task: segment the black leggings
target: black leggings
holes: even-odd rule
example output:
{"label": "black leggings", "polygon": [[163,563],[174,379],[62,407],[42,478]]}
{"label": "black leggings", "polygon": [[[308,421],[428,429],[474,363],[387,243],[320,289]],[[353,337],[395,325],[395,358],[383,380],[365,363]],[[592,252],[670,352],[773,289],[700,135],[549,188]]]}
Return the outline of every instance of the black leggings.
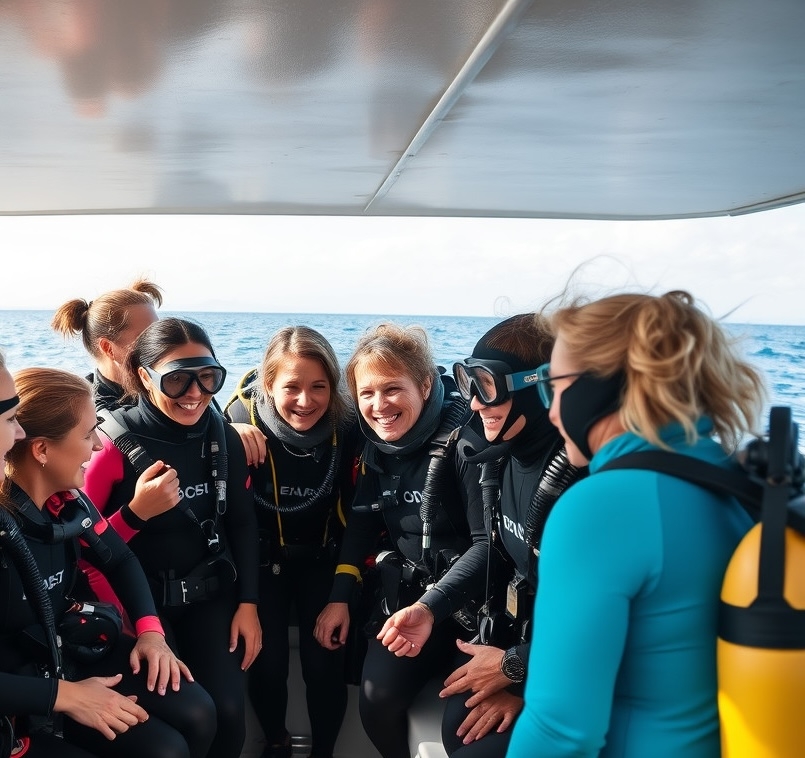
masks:
{"label": "black leggings", "polygon": [[65,740],[48,733],[36,733],[30,737],[30,743],[28,749],[24,754],[24,758],[97,758],[97,756],[69,743]]}
{"label": "black leggings", "polygon": [[[112,676],[122,672],[122,681],[114,689],[124,695],[137,695],[137,701],[149,714],[148,720],[109,740],[96,730],[64,717],[64,741],[81,747],[100,758],[110,757],[121,758],[205,758],[215,733],[215,707],[209,695],[199,684],[183,680],[179,691],[175,692],[169,687],[165,695],[149,692],[146,686],[147,666],[143,666],[139,674],[133,675],[129,661],[129,654],[135,642],[134,638],[124,635],[112,651],[99,662],[79,667],[78,679],[93,676]],[[52,755],[62,756],[61,751]]]}
{"label": "black leggings", "polygon": [[212,724],[217,727],[207,758],[238,758],[245,742],[245,699],[246,679],[241,667],[244,654],[243,639],[239,641],[234,653],[229,651],[230,625],[238,603],[230,594],[180,607],[165,607],[159,613],[165,629],[168,641],[182,661],[186,663],[195,679],[208,693],[214,703],[217,718]]}
{"label": "black leggings", "polygon": [[416,696],[432,677],[446,677],[451,670],[450,665],[454,659],[459,628],[450,618],[435,627],[430,638],[417,657],[397,657],[389,651],[376,639],[370,639],[363,670],[359,701],[359,708],[364,730],[383,758],[410,758],[407,712]]}
{"label": "black leggings", "polygon": [[249,673],[249,695],[268,744],[280,744],[286,734],[286,714],[288,701],[289,647],[288,635],[292,608],[296,611],[299,629],[299,650],[312,735],[312,754],[325,758],[332,755],[347,707],[348,692],[344,677],[344,650],[328,651],[314,639],[313,631],[317,617],[327,603],[334,567],[332,561],[296,559],[281,562],[279,574],[274,574],[270,567],[261,567],[259,614],[263,632],[263,648]]}

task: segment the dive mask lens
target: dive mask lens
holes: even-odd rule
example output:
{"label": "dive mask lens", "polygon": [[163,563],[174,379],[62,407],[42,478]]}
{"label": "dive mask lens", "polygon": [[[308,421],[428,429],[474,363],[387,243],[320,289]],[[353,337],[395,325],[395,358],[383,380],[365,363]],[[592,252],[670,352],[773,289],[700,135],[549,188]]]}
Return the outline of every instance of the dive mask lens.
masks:
{"label": "dive mask lens", "polygon": [[481,403],[488,406],[499,405],[506,401],[509,396],[505,375],[499,377],[490,367],[483,365],[468,365],[464,362],[454,363],[453,374],[460,393],[464,399],[470,401],[475,394]]}
{"label": "dive mask lens", "polygon": [[213,395],[221,389],[225,381],[226,371],[221,365],[205,365],[193,369],[185,368],[179,368],[161,373],[149,367],[144,368],[158,385],[161,392],[170,399],[176,399],[187,393],[193,383],[197,384],[202,393]]}
{"label": "dive mask lens", "polygon": [[546,409],[550,409],[553,399],[553,388],[550,383],[551,379],[550,374],[550,363],[545,363],[538,367],[536,371],[537,377],[536,381],[539,397],[543,405]]}
{"label": "dive mask lens", "polygon": [[550,373],[550,364],[546,363],[538,367],[535,372],[536,379],[534,381],[536,382],[540,399],[543,405],[546,409],[550,409],[552,403],[554,398],[554,390],[552,382],[562,379],[571,378],[576,378],[585,375],[585,372],[576,372],[553,376]]}
{"label": "dive mask lens", "polygon": [[214,394],[220,390],[224,383],[226,372],[221,366],[216,367],[205,367],[195,372],[196,380],[203,392],[210,394]]}
{"label": "dive mask lens", "polygon": [[458,390],[463,399],[470,401],[471,399],[471,382],[466,370],[465,364],[456,362],[453,366],[453,376]]}

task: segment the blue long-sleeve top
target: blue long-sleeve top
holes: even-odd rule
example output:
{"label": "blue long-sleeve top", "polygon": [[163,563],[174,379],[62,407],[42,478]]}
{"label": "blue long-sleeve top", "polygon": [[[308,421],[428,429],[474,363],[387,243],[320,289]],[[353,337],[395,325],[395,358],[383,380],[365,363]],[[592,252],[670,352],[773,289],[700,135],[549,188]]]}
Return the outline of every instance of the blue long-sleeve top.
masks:
{"label": "blue long-sleeve top", "polygon": [[[631,452],[656,448],[634,434],[625,433],[607,443],[590,461],[590,476],[563,493],[551,514],[543,536],[538,589],[523,712],[516,723],[507,756],[634,758],[720,758],[717,700],[716,649],[718,607],[722,580],[732,552],[753,522],[734,498],[715,494],[675,477],[645,470],[614,470],[596,473],[604,463]],[[725,466],[731,465],[721,447],[710,436],[713,424],[702,418],[696,426],[701,437],[695,445],[687,445],[681,427],[672,424],[661,432],[661,438],[676,452]]]}

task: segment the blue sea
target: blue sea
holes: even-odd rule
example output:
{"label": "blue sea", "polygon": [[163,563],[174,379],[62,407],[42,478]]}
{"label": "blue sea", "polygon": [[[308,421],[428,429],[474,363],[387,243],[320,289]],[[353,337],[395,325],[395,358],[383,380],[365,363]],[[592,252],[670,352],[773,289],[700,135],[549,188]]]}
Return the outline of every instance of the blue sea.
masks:
{"label": "blue sea", "polygon": [[[200,322],[209,333],[218,358],[228,371],[226,383],[218,395],[219,402],[226,403],[245,371],[258,365],[270,336],[282,326],[303,324],[312,327],[327,337],[343,365],[365,329],[387,319],[404,324],[418,324],[427,330],[436,362],[450,369],[452,363],[469,355],[479,337],[501,319],[494,317],[417,316],[396,316],[329,314],[290,314],[211,312],[180,312],[160,311],[160,316],[177,315]],[[805,425],[805,326],[751,325],[729,325],[729,330],[740,337],[745,356],[765,373],[770,393],[770,405],[790,405],[801,428]],[[50,328],[51,310],[0,311],[0,346],[12,371],[34,365],[58,367],[84,375],[93,370],[93,363],[84,350],[80,338],[66,340]],[[805,437],[804,431],[800,436],[800,448]]]}

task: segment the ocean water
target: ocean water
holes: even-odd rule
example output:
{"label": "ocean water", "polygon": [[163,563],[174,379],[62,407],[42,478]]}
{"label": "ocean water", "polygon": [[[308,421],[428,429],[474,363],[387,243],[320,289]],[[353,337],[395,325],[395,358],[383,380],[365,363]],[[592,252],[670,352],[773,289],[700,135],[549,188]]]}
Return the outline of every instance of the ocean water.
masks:
{"label": "ocean water", "polygon": [[[293,314],[159,311],[161,316],[176,315],[200,322],[209,334],[219,360],[228,370],[226,383],[218,395],[219,402],[225,403],[246,371],[258,365],[268,340],[276,330],[285,326],[303,324],[320,331],[331,343],[343,366],[355,344],[365,329],[387,318],[403,324],[418,324],[427,330],[435,360],[449,370],[453,362],[468,356],[477,340],[500,319],[493,317],[416,316],[396,316],[329,314]],[[764,372],[770,392],[770,405],[789,405],[800,428],[805,428],[805,326],[751,325],[730,325],[729,329],[740,338],[744,355]],[[58,367],[84,375],[93,369],[93,363],[84,350],[80,338],[65,339],[50,328],[51,311],[0,311],[0,346],[12,371],[34,365]],[[805,446],[804,431],[800,435],[800,447]]]}

